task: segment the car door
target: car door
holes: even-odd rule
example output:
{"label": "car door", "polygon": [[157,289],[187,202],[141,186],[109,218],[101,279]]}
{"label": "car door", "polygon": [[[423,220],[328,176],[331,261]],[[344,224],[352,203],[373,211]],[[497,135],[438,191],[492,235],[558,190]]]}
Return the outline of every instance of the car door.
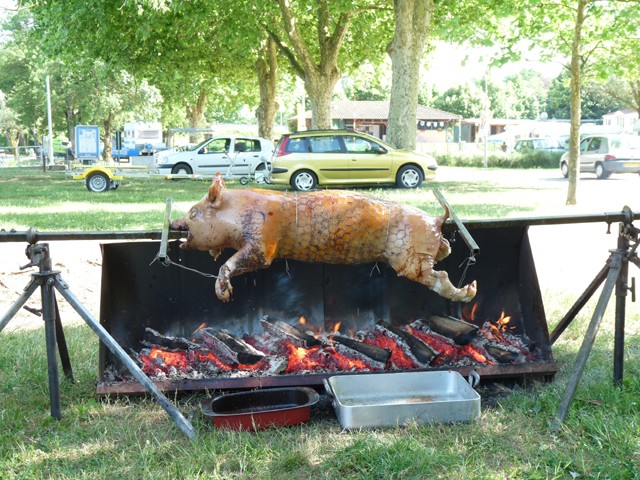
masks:
{"label": "car door", "polygon": [[318,172],[318,179],[320,184],[336,184],[343,183],[349,179],[349,170],[346,156],[341,144],[339,136],[333,135],[314,135],[307,138],[309,147],[309,160],[314,169]]}
{"label": "car door", "polygon": [[580,172],[595,172],[595,163],[604,159],[604,150],[606,150],[606,139],[602,137],[590,137],[582,141],[580,147]]}
{"label": "car door", "polygon": [[216,137],[196,151],[192,157],[191,161],[193,169],[193,173],[205,175],[214,175],[219,172],[226,175],[230,163],[228,154],[231,144],[231,138],[227,137]]}
{"label": "car door", "polygon": [[260,142],[257,138],[239,137],[234,141],[230,156],[233,160],[234,164],[231,169],[232,173],[237,176],[248,176],[253,175],[257,165],[263,162],[262,155],[262,150],[260,144]]}
{"label": "car door", "polygon": [[343,139],[347,153],[349,168],[349,177],[351,182],[356,183],[361,183],[374,182],[382,180],[389,180],[391,175],[393,158],[384,147],[372,140],[355,135],[344,135]]}

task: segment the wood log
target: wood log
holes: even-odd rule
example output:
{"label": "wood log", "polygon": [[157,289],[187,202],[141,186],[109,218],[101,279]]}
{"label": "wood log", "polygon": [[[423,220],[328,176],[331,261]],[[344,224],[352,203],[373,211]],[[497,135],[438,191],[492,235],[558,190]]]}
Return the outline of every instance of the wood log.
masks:
{"label": "wood log", "polygon": [[196,334],[196,338],[201,339],[208,348],[222,361],[227,364],[237,364],[252,365],[257,363],[264,359],[265,354],[256,349],[244,341],[235,337],[228,332],[223,330],[215,331],[209,328],[199,330]]}
{"label": "wood log", "polygon": [[147,347],[160,347],[166,350],[173,351],[179,351],[197,348],[197,345],[183,337],[176,337],[164,335],[153,329],[146,326],[143,340],[140,342]]}
{"label": "wood log", "polygon": [[517,361],[520,356],[519,354],[511,351],[505,350],[496,346],[488,344],[485,344],[484,347],[488,354],[496,360],[496,362],[503,364],[506,363],[513,363]]}
{"label": "wood log", "polygon": [[379,321],[375,326],[375,329],[392,338],[405,347],[406,353],[410,355],[418,364],[426,367],[430,365],[432,361],[436,358],[437,354],[431,347],[417,338],[401,329],[383,321]]}
{"label": "wood log", "polygon": [[389,350],[372,345],[366,344],[350,338],[339,335],[332,335],[330,338],[332,342],[332,346],[341,354],[347,356],[351,356],[367,364],[371,369],[378,370],[384,369],[391,355]]}
{"label": "wood log", "polygon": [[298,347],[309,348],[316,346],[321,346],[322,342],[314,337],[302,331],[295,327],[280,321],[270,322],[268,316],[264,316],[261,320],[261,323],[265,331],[277,337],[286,339],[296,346]]}
{"label": "wood log", "polygon": [[418,320],[413,323],[419,327],[420,324],[427,325],[431,330],[452,340],[458,345],[463,346],[471,342],[477,335],[479,327],[464,321],[449,316],[437,315],[433,315],[427,318]]}

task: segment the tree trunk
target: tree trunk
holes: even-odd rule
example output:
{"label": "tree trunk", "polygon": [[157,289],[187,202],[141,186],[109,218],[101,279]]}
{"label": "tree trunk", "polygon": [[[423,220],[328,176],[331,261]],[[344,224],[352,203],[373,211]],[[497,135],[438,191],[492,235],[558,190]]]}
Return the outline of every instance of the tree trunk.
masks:
{"label": "tree trunk", "polygon": [[395,24],[395,32],[392,40],[386,48],[392,62],[392,82],[387,140],[392,146],[411,150],[415,149],[416,143],[417,119],[417,108],[419,85],[419,71],[425,43],[429,33],[434,6],[433,0],[394,0]]}
{"label": "tree trunk", "polygon": [[334,71],[328,73],[324,73],[315,71],[307,71],[305,82],[305,89],[309,97],[312,112],[311,129],[328,129],[332,128],[331,102],[332,102],[333,91],[337,82],[340,78],[340,73],[336,66]]}
{"label": "tree trunk", "polygon": [[104,131],[104,139],[103,162],[110,162],[112,158],[112,129],[114,114],[110,110],[108,118],[104,119],[102,123]]}
{"label": "tree trunk", "polygon": [[272,140],[275,138],[274,131],[274,120],[278,105],[276,102],[276,93],[278,74],[278,62],[275,42],[270,36],[266,41],[261,56],[256,62],[260,93],[260,104],[256,111],[256,115],[258,122],[258,131],[260,137]]}
{"label": "tree trunk", "polygon": [[[350,24],[351,17],[356,10],[343,11],[339,13],[335,22],[331,25],[331,14],[328,1],[317,2],[316,16],[317,20],[317,34],[318,45],[312,49],[306,44],[298,27],[298,20],[290,0],[277,0],[282,16],[284,28],[292,48],[287,47],[273,32],[269,32],[271,37],[277,42],[278,47],[289,61],[293,70],[305,83],[305,89],[311,103],[312,117],[311,128],[316,129],[328,129],[332,127],[331,108],[331,101],[334,88],[341,75],[338,66],[338,56]],[[319,62],[314,57],[314,50],[319,51]]]}
{"label": "tree trunk", "polygon": [[18,130],[15,131],[15,135],[12,135],[11,130],[7,127],[5,135],[10,144],[13,149],[14,155],[14,159],[19,166],[19,156],[20,158],[19,145],[20,131]]}
{"label": "tree trunk", "polygon": [[577,6],[574,36],[572,45],[571,66],[571,80],[570,85],[571,97],[570,101],[571,107],[569,148],[569,165],[568,188],[566,201],[566,205],[577,205],[577,190],[579,181],[580,145],[580,136],[579,131],[581,119],[581,88],[582,84],[581,73],[581,59],[580,54],[582,31],[585,18],[585,8],[587,0],[579,0]]}
{"label": "tree trunk", "polygon": [[635,108],[640,117],[640,80],[629,80],[628,82],[631,90],[633,101],[633,108]]}
{"label": "tree trunk", "polygon": [[[197,99],[196,103],[193,107],[187,106],[186,109],[187,117],[191,128],[198,128],[202,126],[202,122],[204,117],[204,108],[206,103],[207,97],[206,91],[202,88]],[[198,143],[198,133],[192,133],[189,137],[189,143]]]}

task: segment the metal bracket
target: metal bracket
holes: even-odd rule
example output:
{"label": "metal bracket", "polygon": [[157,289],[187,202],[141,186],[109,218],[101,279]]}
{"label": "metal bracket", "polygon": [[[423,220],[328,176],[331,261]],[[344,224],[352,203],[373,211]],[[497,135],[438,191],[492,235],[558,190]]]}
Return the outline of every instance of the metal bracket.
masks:
{"label": "metal bracket", "polygon": [[160,246],[158,253],[153,261],[157,260],[164,266],[168,266],[172,263],[167,254],[168,241],[171,218],[172,198],[167,198],[166,201],[165,214]]}
{"label": "metal bracket", "polygon": [[457,216],[452,208],[439,189],[433,187],[433,192],[440,204],[449,211],[451,219],[456,226],[464,241],[470,250],[470,257],[476,257],[480,252],[480,248],[462,222]]}

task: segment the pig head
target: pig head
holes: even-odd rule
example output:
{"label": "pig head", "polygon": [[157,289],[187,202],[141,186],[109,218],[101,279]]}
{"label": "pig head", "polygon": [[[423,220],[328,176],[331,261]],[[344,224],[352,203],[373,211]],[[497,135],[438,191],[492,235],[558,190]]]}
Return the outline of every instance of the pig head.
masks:
{"label": "pig head", "polygon": [[217,174],[203,199],[191,207],[187,215],[171,223],[170,228],[189,232],[187,238],[180,248],[206,250],[216,259],[225,247],[237,251],[220,269],[215,288],[218,299],[228,302],[233,291],[230,278],[244,273],[268,267],[274,259],[289,259],[301,261],[335,264],[357,264],[380,261],[388,263],[399,275],[424,285],[447,299],[467,302],[474,298],[477,289],[475,282],[458,289],[450,281],[446,272],[434,270],[434,265],[451,253],[449,243],[442,235],[441,228],[449,213],[447,209],[442,217],[431,217],[419,209],[344,191],[322,191],[300,194],[257,189],[226,190],[222,176]]}

